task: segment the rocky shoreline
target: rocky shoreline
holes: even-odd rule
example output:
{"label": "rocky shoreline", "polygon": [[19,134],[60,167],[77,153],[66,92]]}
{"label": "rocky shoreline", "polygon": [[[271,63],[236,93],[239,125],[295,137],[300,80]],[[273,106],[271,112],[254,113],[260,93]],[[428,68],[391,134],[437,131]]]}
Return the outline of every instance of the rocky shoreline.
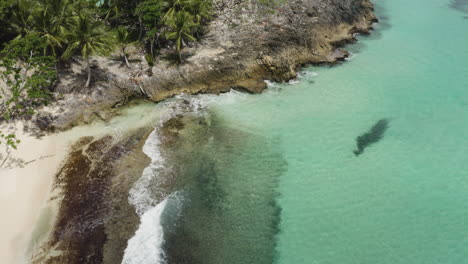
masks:
{"label": "rocky shoreline", "polygon": [[[243,214],[255,215],[251,206],[267,206],[267,214],[254,216],[257,221],[250,219],[248,226],[252,226],[252,230],[265,229],[258,241],[264,241],[263,247],[269,249],[254,254],[262,254],[269,259],[273,258],[275,242],[272,238],[278,230],[280,211],[275,204],[277,179],[287,164],[278,153],[271,151],[268,141],[262,141],[261,146],[249,146],[262,149],[258,155],[275,160],[263,167],[253,163],[253,156],[240,154],[253,141],[260,140],[255,135],[222,126],[219,119],[212,113],[194,111],[199,107],[184,100],[175,102],[181,111],[174,112],[156,128],[157,136],[160,140],[159,151],[164,160],[162,170],[157,170],[158,175],[144,184],[156,204],[176,193],[184,193],[192,206],[183,207],[165,223],[164,252],[168,263],[203,263],[203,255],[212,250],[201,242],[207,239],[208,243],[238,236],[239,229],[216,229],[208,223],[198,222],[195,229],[193,225],[198,214],[212,215],[216,219],[231,219],[234,208],[243,209]],[[142,150],[154,130],[153,126],[147,126],[132,130],[120,136],[106,135],[97,137],[87,136],[82,137],[71,146],[69,154],[56,175],[53,194],[49,202],[56,204],[57,209],[53,217],[53,223],[45,240],[33,254],[32,263],[124,263],[129,243],[143,223],[129,200],[130,189],[136,185],[144,170],[152,163]],[[223,162],[236,163],[256,167],[259,171],[266,170],[263,174],[268,184],[262,185],[252,185],[239,174],[237,179],[245,184],[242,194],[248,196],[257,191],[268,194],[265,199],[257,199],[246,208],[244,199],[238,199],[236,204],[227,198],[231,190],[227,189],[219,182],[223,172],[219,170]],[[210,158],[207,154],[217,150],[220,155],[217,160]],[[240,240],[236,240],[241,248],[245,243]],[[194,232],[199,228],[204,229],[202,233]],[[271,221],[270,225],[264,225],[265,221]],[[232,251],[230,247],[223,249]],[[234,223],[239,219],[232,219]]]}
{"label": "rocky shoreline", "polygon": [[133,207],[128,202],[128,192],[144,169],[149,163],[148,159],[141,150],[144,143],[153,128],[148,127],[139,129],[119,138],[109,135],[99,138],[89,136],[81,138],[71,146],[68,156],[56,175],[53,190],[56,195],[51,197],[50,202],[58,201],[58,207],[53,226],[49,233],[48,238],[33,255],[32,263],[120,263],[127,240],[135,233],[138,222],[138,218]]}
{"label": "rocky shoreline", "polygon": [[[264,80],[282,82],[295,78],[300,67],[309,64],[335,64],[345,59],[349,54],[342,48],[345,44],[355,41],[355,33],[369,33],[376,18],[373,13],[373,4],[368,0],[302,0],[289,2],[278,8],[277,13],[270,15],[258,22],[252,21],[252,16],[234,18],[235,13],[228,10],[219,10],[219,15],[210,25],[209,32],[197,46],[185,51],[192,54],[184,64],[178,66],[162,61],[154,67],[152,76],[138,76],[139,69],[146,67],[140,63],[130,70],[118,68],[106,69],[102,66],[110,63],[100,58],[93,90],[84,91],[70,84],[77,73],[64,72],[57,91],[65,96],[54,106],[38,115],[35,123],[47,130],[62,130],[97,119],[108,120],[133,98],[147,98],[155,103],[180,94],[221,93],[234,89],[252,93],[260,93],[267,87]],[[120,263],[127,242],[135,232],[139,221],[138,217],[128,200],[129,190],[151,161],[143,152],[142,147],[154,127],[144,127],[120,137],[108,136],[100,138],[84,137],[71,148],[70,153],[56,176],[55,188],[61,192],[59,211],[48,241],[33,259],[33,263]],[[180,147],[175,139],[182,135],[187,124],[195,123],[182,116],[174,116],[162,125],[163,150],[166,156],[178,161],[178,156],[172,156],[171,151]],[[167,181],[168,186],[175,184]],[[139,56],[136,50],[133,56]],[[237,23],[236,27],[229,23]]]}
{"label": "rocky shoreline", "polygon": [[179,94],[222,93],[234,89],[252,93],[260,93],[267,87],[264,80],[283,82],[295,78],[298,69],[309,64],[335,64],[345,59],[349,54],[341,47],[354,41],[357,33],[368,34],[377,20],[373,12],[373,4],[368,0],[297,0],[283,4],[270,13],[262,13],[243,1],[237,1],[230,6],[218,7],[216,17],[208,27],[208,32],[197,45],[185,49],[186,62],[179,65],[160,59],[151,70],[152,74],[147,73],[149,68],[141,59],[142,53],[136,48],[130,55],[130,59],[139,62],[130,69],[110,66],[116,62],[96,57],[94,87],[86,92],[81,89],[79,79],[81,72],[70,68],[61,71],[60,82],[56,90],[62,97],[53,107],[54,111],[44,111],[37,116],[36,123],[45,130],[65,130],[71,127],[97,119],[108,120],[118,113],[119,107],[125,105],[133,98],[146,98],[155,102],[161,101]]}
{"label": "rocky shoreline", "polygon": [[[85,136],[76,141],[69,149],[68,155],[55,176],[52,193],[48,203],[54,203],[57,207],[51,229],[47,231],[47,238],[33,254],[32,263],[121,263],[128,240],[134,236],[140,221],[134,207],[129,202],[128,198],[130,190],[141,176],[145,168],[151,163],[149,158],[143,151],[143,147],[150,134],[154,130],[154,126],[146,126],[135,130],[130,130],[123,135],[118,136],[106,135],[101,137]],[[161,150],[165,158],[170,160],[171,167],[177,167],[178,161],[186,159],[186,156],[194,155],[200,143],[193,145],[191,140],[196,133],[198,138],[206,139],[207,124],[205,119],[189,113],[193,107],[187,101],[179,102],[185,110],[179,114],[175,114],[160,125],[158,133],[161,138]],[[181,173],[177,169],[161,171],[158,197],[154,197],[159,202],[180,187],[180,179],[174,175]],[[184,157],[177,156],[175,149],[183,148]]]}

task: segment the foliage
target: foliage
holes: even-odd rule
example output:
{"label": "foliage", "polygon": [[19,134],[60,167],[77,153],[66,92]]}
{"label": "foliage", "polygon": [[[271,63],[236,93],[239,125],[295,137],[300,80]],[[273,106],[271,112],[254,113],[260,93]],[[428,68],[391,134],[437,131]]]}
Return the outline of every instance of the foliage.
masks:
{"label": "foliage", "polygon": [[0,3],[0,29],[1,27],[0,34],[0,45],[14,38],[14,33],[12,32],[10,20],[11,16],[12,7],[14,3],[14,0],[1,0]]}
{"label": "foliage", "polygon": [[0,145],[3,144],[7,146],[14,148],[12,149],[17,149],[18,144],[22,141],[18,140],[14,134],[5,134],[0,131]]}
{"label": "foliage", "polygon": [[89,56],[99,53],[107,53],[112,51],[113,37],[107,30],[102,22],[94,19],[86,14],[79,14],[72,24],[69,30],[65,34],[68,44],[67,48],[63,54],[63,58],[70,58],[74,53],[74,51],[79,51],[85,60],[89,59]]}
{"label": "foliage", "polygon": [[[35,107],[48,103],[51,97],[50,88],[55,83],[55,72],[53,67],[55,62],[54,58],[50,56],[43,56],[42,51],[45,46],[38,34],[30,34],[22,38],[16,39],[9,42],[4,48],[0,54],[1,56],[0,65],[3,69],[0,73],[4,85],[0,86],[0,100],[2,103],[0,106],[0,112],[1,118],[6,120],[23,116],[33,114]],[[13,138],[5,135],[0,132],[3,135],[0,140],[9,145],[15,147]]]}
{"label": "foliage", "polygon": [[139,19],[140,29],[140,36],[144,30],[146,36],[145,40],[149,43],[151,53],[154,57],[154,49],[155,43],[162,47],[159,42],[161,41],[160,36],[165,40],[173,43],[176,50],[179,54],[179,58],[181,58],[181,50],[185,43],[196,40],[196,36],[200,36],[203,25],[208,22],[212,15],[212,2],[209,0],[145,0],[137,5],[135,13]]}
{"label": "foliage", "polygon": [[177,51],[179,55],[179,60],[182,61],[181,50],[183,46],[185,41],[194,41],[196,40],[192,33],[194,29],[197,25],[194,21],[193,16],[189,13],[185,11],[181,11],[176,13],[173,17],[169,17],[167,21],[168,29],[165,35],[166,39],[175,41],[175,46]]}
{"label": "foliage", "polygon": [[[150,50],[150,55],[145,56],[149,64],[154,64],[156,50],[172,44],[182,62],[181,50],[202,35],[203,28],[213,15],[212,0],[0,0],[0,46],[0,74],[4,84],[0,84],[0,119],[7,119],[19,117],[33,113],[35,107],[49,102],[52,89],[57,77],[57,60],[66,60],[79,53],[84,60],[88,75],[86,86],[90,86],[91,77],[90,56],[110,53],[118,43],[127,66],[130,67],[125,48],[136,39],[132,37],[138,35],[138,41],[143,41]],[[13,146],[14,138],[1,134],[0,142],[6,142]]]}
{"label": "foliage", "polygon": [[136,13],[139,18],[140,28],[140,32],[146,31],[146,38],[149,42],[151,55],[154,56],[154,46],[159,36],[161,25],[161,20],[163,16],[163,11],[166,5],[165,1],[155,0],[147,0],[139,4],[136,9]]}
{"label": "foliage", "polygon": [[126,27],[124,26],[119,26],[116,30],[115,34],[117,43],[121,48],[123,59],[124,57],[124,61],[127,67],[130,68],[130,66],[127,55],[125,51],[126,48],[129,43],[131,43],[130,35]]}
{"label": "foliage", "polygon": [[66,59],[71,57],[76,51],[80,51],[80,52],[86,63],[88,74],[88,78],[86,83],[86,87],[90,87],[91,76],[91,72],[89,59],[90,55],[110,53],[113,49],[114,43],[114,36],[106,30],[105,26],[102,21],[96,20],[89,14],[85,13],[82,13],[74,20],[69,30],[66,32],[65,37],[68,43],[68,46],[62,56]]}
{"label": "foliage", "polygon": [[154,65],[154,57],[150,54],[145,54],[144,58],[145,58],[146,61],[149,66],[149,67],[153,67]]}
{"label": "foliage", "polygon": [[50,93],[48,89],[52,86],[55,80],[55,75],[53,67],[55,60],[52,56],[42,56],[42,49],[44,45],[40,38],[37,34],[30,34],[23,38],[14,40],[7,44],[1,53],[2,57],[0,64],[4,69],[0,74],[8,89],[2,88],[1,98],[3,103],[0,107],[0,112],[3,118],[7,119],[32,113],[35,106],[48,103],[50,99]]}
{"label": "foliage", "polygon": [[206,22],[206,21],[210,19],[213,14],[212,7],[212,3],[211,1],[203,0],[190,0],[186,10],[191,14],[193,15],[197,24],[201,24]]}

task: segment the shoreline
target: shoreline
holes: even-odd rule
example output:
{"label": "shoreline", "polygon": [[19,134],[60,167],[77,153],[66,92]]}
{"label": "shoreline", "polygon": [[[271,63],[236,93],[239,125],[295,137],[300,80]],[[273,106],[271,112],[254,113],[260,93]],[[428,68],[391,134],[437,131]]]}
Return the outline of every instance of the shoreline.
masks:
{"label": "shoreline", "polygon": [[[2,259],[15,261],[15,263],[25,263],[27,256],[20,256],[27,251],[34,230],[43,210],[47,210],[47,203],[57,171],[67,157],[70,143],[78,139],[72,128],[80,128],[84,133],[82,125],[97,121],[107,123],[117,115],[131,102],[146,97],[155,102],[159,102],[181,94],[217,94],[227,92],[233,89],[251,93],[260,93],[266,89],[265,78],[278,82],[283,82],[296,78],[298,69],[308,65],[319,64],[334,64],[342,62],[348,55],[343,46],[356,40],[355,33],[368,34],[372,29],[372,24],[377,21],[372,6],[366,6],[353,23],[347,23],[328,25],[316,25],[310,37],[321,39],[311,47],[297,44],[268,54],[260,52],[257,57],[244,58],[239,69],[224,68],[199,70],[197,63],[204,62],[203,59],[190,62],[186,68],[167,70],[163,80],[154,81],[161,76],[146,79],[138,86],[128,80],[121,79],[107,84],[98,83],[97,89],[87,94],[69,94],[65,96],[67,100],[60,101],[53,107],[49,107],[39,115],[36,121],[52,121],[46,129],[52,133],[39,139],[23,135],[18,135],[22,141],[16,153],[27,161],[38,159],[23,168],[12,169],[7,177],[3,177],[4,170],[0,170],[1,192],[0,208],[7,212],[12,212],[2,234],[0,245],[5,252],[0,252]],[[225,65],[231,63],[235,56],[224,61]],[[28,175],[35,175],[35,180],[31,181]],[[50,109],[62,109],[52,114]],[[362,3],[371,3],[366,0]],[[106,92],[102,93],[103,86]],[[112,248],[106,248],[110,252]]]}
{"label": "shoreline", "polygon": [[[49,123],[45,129],[62,131],[81,124],[87,124],[95,120],[107,121],[117,114],[119,108],[136,99],[148,99],[154,102],[160,102],[181,94],[218,94],[236,90],[251,93],[260,93],[267,88],[265,81],[286,82],[297,77],[297,71],[308,65],[332,65],[343,62],[350,54],[342,47],[356,41],[356,33],[369,34],[373,28],[372,24],[378,21],[374,13],[374,5],[368,0],[350,3],[349,0],[341,0],[332,5],[316,1],[307,0],[300,6],[286,3],[276,14],[267,16],[262,20],[249,24],[249,20],[256,19],[255,15],[249,14],[247,20],[232,29],[223,22],[236,20],[228,11],[220,11],[219,17],[212,21],[208,29],[209,33],[195,46],[186,48],[188,53],[193,54],[185,63],[175,66],[166,61],[160,60],[152,69],[152,76],[147,75],[141,70],[148,67],[145,63],[136,63],[131,70],[123,69],[113,66],[108,59],[101,57],[94,58],[99,65],[96,71],[93,89],[72,93],[80,84],[70,84],[69,80],[79,73],[70,73],[61,77],[64,82],[58,85],[57,92],[62,93],[64,98],[56,102],[54,108],[60,109],[59,113],[43,112],[39,123]],[[129,56],[136,60],[141,59],[142,53],[136,50]],[[76,64],[72,66],[76,71],[81,68]],[[104,72],[109,72],[111,78],[105,76]]]}
{"label": "shoreline", "polygon": [[22,141],[17,150],[13,154],[21,157],[24,167],[18,167],[11,169],[0,168],[0,210],[6,213],[3,219],[4,223],[1,228],[0,247],[0,258],[6,263],[28,263],[26,256],[33,233],[37,222],[42,212],[45,207],[54,178],[55,173],[63,159],[65,159],[67,151],[67,144],[60,134],[56,134],[45,136],[39,139],[28,135],[24,133],[17,133],[17,137]]}
{"label": "shoreline", "polygon": [[90,135],[99,137],[109,133],[121,134],[128,130],[121,120],[125,120],[126,124],[136,128],[143,127],[151,123],[154,118],[146,114],[154,108],[154,104],[142,103],[137,109],[125,108],[120,109],[121,118],[116,117],[110,122],[97,121],[90,125],[78,126],[66,131],[53,133],[38,138],[29,132],[24,132],[22,122],[8,124],[9,129],[15,128],[16,134],[21,142],[13,153],[15,161],[14,168],[0,168],[0,209],[6,213],[4,219],[5,224],[0,227],[0,258],[6,263],[13,263],[18,264],[31,263],[29,258],[40,248],[38,244],[47,239],[47,235],[55,220],[55,214],[58,210],[57,204],[60,200],[60,195],[53,188],[58,170],[64,163],[69,155],[71,144],[83,136]]}

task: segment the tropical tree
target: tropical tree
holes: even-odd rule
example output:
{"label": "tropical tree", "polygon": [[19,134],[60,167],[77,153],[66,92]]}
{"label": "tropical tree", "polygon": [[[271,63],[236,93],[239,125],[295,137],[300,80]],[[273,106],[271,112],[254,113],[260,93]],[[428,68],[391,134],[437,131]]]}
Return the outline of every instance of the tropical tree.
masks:
{"label": "tropical tree", "polygon": [[46,56],[42,55],[44,44],[37,33],[31,33],[22,38],[15,39],[9,42],[0,53],[0,68],[1,66],[0,76],[6,87],[0,86],[0,101],[3,101],[0,105],[0,114],[1,118],[8,119],[33,113],[34,107],[38,105],[45,104],[49,101],[50,97],[49,88],[55,83],[55,76],[53,66],[55,59],[50,56]]}
{"label": "tropical tree", "polygon": [[186,10],[191,13],[194,17],[196,23],[200,24],[211,17],[212,15],[212,2],[209,0],[190,0],[187,2],[187,6]]}
{"label": "tropical tree", "polygon": [[163,11],[167,4],[163,1],[157,0],[146,0],[137,6],[136,10],[136,14],[138,15],[140,22],[140,35],[139,40],[141,37],[143,28],[145,28],[147,33],[146,34],[146,39],[149,40],[150,46],[151,55],[154,56],[154,45],[159,37],[161,25],[161,20],[163,16]]}
{"label": "tropical tree", "polygon": [[56,56],[57,54],[57,48],[61,48],[64,41],[62,33],[58,30],[58,26],[53,22],[54,16],[46,9],[42,10],[35,15],[33,19],[34,21],[35,29],[42,39],[45,45],[43,52],[45,56],[47,53],[47,49],[50,49],[53,55]]}
{"label": "tropical tree", "polygon": [[175,43],[175,48],[178,53],[179,57],[179,61],[182,62],[182,58],[181,51],[186,42],[191,41],[196,41],[196,38],[192,34],[193,30],[197,27],[198,24],[194,22],[194,17],[189,13],[185,11],[178,11],[174,16],[167,18],[166,24],[168,28],[165,34],[165,38],[168,40],[173,40]]}
{"label": "tropical tree", "polygon": [[183,11],[184,11],[188,4],[188,1],[190,0],[165,0],[166,6],[165,14],[163,18],[165,20],[172,19],[178,12]]}
{"label": "tropical tree", "polygon": [[129,43],[131,42],[130,35],[126,27],[124,26],[119,26],[116,30],[116,39],[121,48],[122,55],[124,59],[125,65],[126,63],[127,68],[130,68],[130,66],[127,55],[125,51],[126,48]]}
{"label": "tropical tree", "polygon": [[72,0],[40,0],[41,6],[42,6],[41,11],[47,13],[50,17],[50,23],[53,27],[54,31],[62,35],[66,32],[67,28],[69,28],[71,23],[74,16],[74,12],[76,9],[76,5],[78,5],[80,1]]}
{"label": "tropical tree", "polygon": [[69,58],[77,51],[79,50],[86,64],[87,74],[88,75],[86,83],[86,87],[90,87],[91,77],[90,56],[98,54],[105,54],[111,52],[114,46],[114,36],[108,31],[103,23],[94,19],[91,15],[84,13],[77,16],[71,27],[65,35],[68,40],[68,46],[63,55],[65,59]]}
{"label": "tropical tree", "polygon": [[38,3],[30,0],[17,0],[13,6],[13,10],[11,16],[11,25],[14,29],[20,36],[24,36],[32,31],[32,25],[33,25],[32,21],[34,17],[33,14]]}
{"label": "tropical tree", "polygon": [[0,45],[14,38],[14,32],[12,32],[11,25],[12,10],[14,5],[15,0],[1,0],[0,3],[0,29],[1,27],[0,34]]}

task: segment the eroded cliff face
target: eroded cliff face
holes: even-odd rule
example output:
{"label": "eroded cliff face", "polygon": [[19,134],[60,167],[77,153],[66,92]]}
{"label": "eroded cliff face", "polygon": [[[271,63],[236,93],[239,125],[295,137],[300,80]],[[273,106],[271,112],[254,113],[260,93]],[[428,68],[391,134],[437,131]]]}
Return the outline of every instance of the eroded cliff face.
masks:
{"label": "eroded cliff face", "polygon": [[[368,0],[291,0],[271,10],[263,10],[248,1],[227,1],[218,0],[216,17],[208,26],[207,33],[200,42],[193,46],[185,49],[186,62],[181,65],[175,65],[161,59],[152,70],[152,77],[146,74],[148,66],[140,63],[127,72],[113,72],[109,69],[96,75],[94,89],[77,95],[67,95],[61,103],[63,111],[51,118],[52,126],[59,129],[65,129],[78,123],[90,121],[96,117],[105,119],[112,115],[109,110],[126,103],[130,97],[145,97],[157,102],[179,94],[220,93],[235,89],[253,93],[261,93],[266,87],[265,79],[280,82],[290,80],[296,76],[296,70],[305,64],[331,64],[344,59],[349,54],[341,48],[344,44],[354,41],[354,33],[368,33],[372,28],[372,23],[377,21],[373,11],[373,4]],[[58,86],[60,92],[71,92],[70,85]]]}
{"label": "eroded cliff face", "polygon": [[347,52],[337,49],[345,43],[353,39],[353,34],[359,32],[368,32],[375,18],[372,12],[372,4],[367,0],[304,0],[300,1],[291,1],[277,9],[276,13],[255,20],[255,15],[237,18],[232,17],[236,13],[228,12],[218,17],[209,27],[209,33],[198,48],[193,51],[194,56],[188,59],[188,63],[170,69],[159,67],[155,68],[154,76],[143,80],[140,85],[152,100],[159,101],[180,93],[215,93],[227,91],[231,89],[238,89],[254,93],[260,92],[266,88],[265,79],[280,82],[295,78],[297,66],[307,63],[332,63],[345,57]]}

